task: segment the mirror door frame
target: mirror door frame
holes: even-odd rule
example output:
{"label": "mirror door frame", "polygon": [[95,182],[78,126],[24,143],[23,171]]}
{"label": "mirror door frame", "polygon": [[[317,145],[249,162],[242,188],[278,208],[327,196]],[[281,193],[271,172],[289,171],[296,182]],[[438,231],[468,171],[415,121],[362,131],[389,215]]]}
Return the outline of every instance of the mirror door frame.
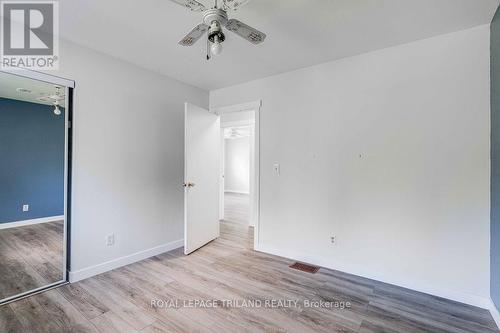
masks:
{"label": "mirror door frame", "polygon": [[71,247],[70,241],[70,237],[72,209],[72,162],[73,140],[72,132],[73,126],[73,95],[75,87],[75,81],[68,79],[39,72],[23,69],[1,70],[0,71],[2,73],[40,81],[55,85],[61,86],[67,88],[65,100],[66,105],[65,116],[65,156],[64,179],[64,215],[63,252],[63,278],[59,281],[15,295],[0,300],[0,306],[36,294],[52,289],[65,284],[69,283],[69,273],[71,261],[70,251]]}

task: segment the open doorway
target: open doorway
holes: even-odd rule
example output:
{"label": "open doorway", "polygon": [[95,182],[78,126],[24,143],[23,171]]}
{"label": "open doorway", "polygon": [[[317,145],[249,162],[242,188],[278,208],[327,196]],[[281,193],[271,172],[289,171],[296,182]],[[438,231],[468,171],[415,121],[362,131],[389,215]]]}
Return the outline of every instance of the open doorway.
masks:
{"label": "open doorway", "polygon": [[250,216],[250,173],[252,161],[251,138],[253,135],[253,125],[242,125],[225,127],[225,123],[222,121],[224,117],[221,117],[221,125],[224,141],[222,146],[223,156],[222,167],[223,165],[223,173],[222,177],[224,184],[223,219],[247,226],[251,225]]}
{"label": "open doorway", "polygon": [[250,201],[251,174],[254,169],[254,149],[253,145],[254,137],[255,112],[252,110],[226,114],[222,114],[220,119],[222,140],[221,143],[221,164],[222,168],[221,181],[221,213],[220,220],[226,222],[236,224],[243,227],[253,227],[253,221],[251,220]]}
{"label": "open doorway", "polygon": [[228,231],[245,239],[244,246],[253,249],[258,245],[259,197],[259,126],[260,101],[258,102],[213,109],[209,111],[186,102],[185,119],[185,176],[183,185],[185,190],[184,209],[184,253],[189,254],[222,235],[228,235]]}
{"label": "open doorway", "polygon": [[219,217],[221,230],[231,227],[246,231],[251,237],[250,246],[253,250],[256,239],[256,222],[258,218],[258,139],[256,133],[258,129],[257,121],[261,102],[244,104],[221,108],[213,111],[220,115],[221,137],[221,156],[220,195]]}

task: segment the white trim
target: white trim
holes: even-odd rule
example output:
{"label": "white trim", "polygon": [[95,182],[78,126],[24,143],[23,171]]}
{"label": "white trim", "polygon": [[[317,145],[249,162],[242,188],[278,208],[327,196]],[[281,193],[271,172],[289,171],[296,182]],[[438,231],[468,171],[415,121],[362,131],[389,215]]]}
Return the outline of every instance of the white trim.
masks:
{"label": "white trim", "polygon": [[[69,177],[68,179],[69,171],[68,169],[69,165],[69,133],[70,129],[69,124],[69,113],[72,112],[72,106],[69,101],[69,90],[66,86],[65,91],[65,105],[66,107],[64,111],[65,121],[64,120],[65,133],[64,170],[64,216],[65,218],[63,232],[63,277],[64,281],[68,281],[68,227],[67,223],[68,209],[68,185]],[[74,81],[73,86],[74,88]]]}
{"label": "white trim", "polygon": [[233,127],[248,126],[255,125],[255,120],[253,119],[249,120],[231,121],[225,122],[221,122],[221,128]]}
{"label": "white trim", "polygon": [[142,251],[118,258],[96,265],[75,271],[69,271],[69,279],[71,283],[73,283],[99,274],[124,266],[149,258],[163,253],[171,251],[184,246],[184,238],[179,240],[175,241]]}
{"label": "white trim", "polygon": [[253,103],[255,107],[256,105],[255,113],[254,140],[254,170],[255,178],[253,182],[254,187],[253,190],[254,191],[253,196],[251,203],[251,218],[250,225],[254,227],[254,248],[259,247],[260,237],[260,183],[261,185],[260,170],[261,167],[260,162],[260,120],[262,108],[262,100],[258,101]]}
{"label": "white trim", "polygon": [[223,113],[238,112],[247,111],[251,111],[256,110],[260,108],[262,104],[262,100],[234,105],[227,106],[214,108],[210,109],[210,111],[219,115]]}
{"label": "white trim", "polygon": [[497,325],[497,329],[498,327],[500,330],[500,311],[495,305],[492,299],[490,302],[490,312]]}
{"label": "white trim", "polygon": [[224,220],[225,216],[224,201],[225,176],[225,156],[226,150],[225,143],[224,132],[222,129],[220,132],[220,153],[221,151],[220,158],[220,163],[219,186],[219,221]]}
{"label": "white trim", "polygon": [[52,222],[62,220],[64,220],[64,215],[60,215],[62,216],[56,216],[48,217],[33,219],[4,223],[0,223],[0,230],[2,229],[6,229],[25,226],[38,224]]}
{"label": "white trim", "polygon": [[229,193],[242,194],[249,195],[249,192],[241,191],[234,190],[230,189],[228,189],[224,190],[225,193]]}
{"label": "white trim", "polygon": [[375,272],[366,270],[363,266],[351,265],[335,261],[329,258],[321,258],[316,256],[304,254],[293,250],[281,249],[271,246],[260,244],[254,248],[257,251],[266,253],[294,260],[308,263],[326,268],[335,270],[386,283],[424,293],[467,304],[490,310],[491,308],[491,299],[475,295],[432,286],[417,280],[401,280]]}

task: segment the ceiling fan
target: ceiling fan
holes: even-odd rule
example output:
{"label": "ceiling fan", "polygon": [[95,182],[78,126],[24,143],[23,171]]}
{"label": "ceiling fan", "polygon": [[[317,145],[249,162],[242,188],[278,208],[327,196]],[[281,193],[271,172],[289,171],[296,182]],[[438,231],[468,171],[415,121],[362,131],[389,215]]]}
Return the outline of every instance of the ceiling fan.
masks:
{"label": "ceiling fan", "polygon": [[224,28],[236,34],[250,42],[256,45],[262,43],[267,35],[259,31],[236,19],[229,19],[227,12],[231,10],[237,10],[251,0],[219,0],[223,2],[219,8],[217,0],[216,0],[213,8],[208,9],[201,3],[195,0],[170,0],[193,11],[203,12],[203,23],[201,23],[191,30],[179,43],[181,46],[191,46],[195,43],[207,32],[207,60],[210,60],[211,54],[218,55],[222,52],[222,44],[225,39]]}

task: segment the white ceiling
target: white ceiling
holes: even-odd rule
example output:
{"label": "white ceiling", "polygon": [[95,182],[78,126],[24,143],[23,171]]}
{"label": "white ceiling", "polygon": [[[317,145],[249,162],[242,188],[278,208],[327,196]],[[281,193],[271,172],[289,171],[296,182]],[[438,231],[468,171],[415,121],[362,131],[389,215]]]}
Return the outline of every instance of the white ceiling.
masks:
{"label": "white ceiling", "polygon": [[[500,0],[255,0],[230,15],[268,34],[265,44],[255,46],[228,32],[222,55],[207,63],[205,56],[206,43],[201,40],[190,49],[176,44],[192,27],[201,22],[201,13],[192,12],[168,0],[60,0],[60,32],[62,37],[80,44],[207,90],[211,90],[337,59],[484,24],[490,23]],[[212,1],[199,0],[208,6]]]}

